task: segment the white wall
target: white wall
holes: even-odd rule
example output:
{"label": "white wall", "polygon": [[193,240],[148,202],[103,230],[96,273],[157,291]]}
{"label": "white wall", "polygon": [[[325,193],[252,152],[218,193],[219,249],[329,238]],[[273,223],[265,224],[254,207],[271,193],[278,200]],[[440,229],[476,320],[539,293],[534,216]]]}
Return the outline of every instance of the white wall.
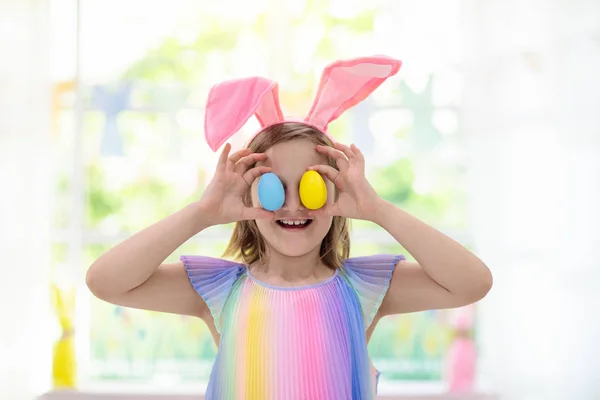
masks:
{"label": "white wall", "polygon": [[[495,287],[481,306],[482,383],[499,391],[504,399],[600,399],[600,345],[600,322],[596,315],[600,305],[600,267],[596,250],[600,248],[600,211],[600,19],[600,3],[592,0],[506,0],[464,0],[466,69],[465,118],[471,169],[471,217],[479,253],[494,271]],[[50,191],[47,66],[46,0],[0,0],[0,398],[15,400],[29,399],[48,384],[50,347],[47,321],[39,316],[47,315],[49,250]]]}
{"label": "white wall", "polygon": [[47,306],[49,300],[47,278],[49,263],[49,190],[50,186],[49,163],[49,92],[47,76],[49,70],[47,66],[46,0],[0,0],[0,398],[13,400],[32,399],[35,392],[43,391],[49,380],[49,354],[51,345],[48,341]]}
{"label": "white wall", "polygon": [[464,0],[466,65],[465,118],[471,170],[471,219],[479,252],[493,270],[496,285],[481,306],[482,383],[496,389],[504,399],[600,399],[600,345],[600,321],[597,317],[600,300],[600,262],[596,251],[600,248],[600,211],[600,3],[592,1],[527,0],[521,1]]}

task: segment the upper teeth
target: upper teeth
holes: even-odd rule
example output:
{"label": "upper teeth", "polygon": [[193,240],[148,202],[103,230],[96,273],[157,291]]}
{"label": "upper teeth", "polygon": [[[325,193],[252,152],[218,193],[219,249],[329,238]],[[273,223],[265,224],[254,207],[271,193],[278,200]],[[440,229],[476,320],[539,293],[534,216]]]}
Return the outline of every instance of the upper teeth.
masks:
{"label": "upper teeth", "polygon": [[289,225],[299,225],[304,224],[308,221],[306,220],[281,220],[280,219],[281,223]]}

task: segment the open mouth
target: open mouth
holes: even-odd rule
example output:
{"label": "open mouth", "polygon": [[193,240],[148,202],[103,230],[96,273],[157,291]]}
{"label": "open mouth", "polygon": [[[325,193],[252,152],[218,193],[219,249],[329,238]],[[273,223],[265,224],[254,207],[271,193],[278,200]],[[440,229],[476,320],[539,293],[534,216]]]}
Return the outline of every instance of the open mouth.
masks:
{"label": "open mouth", "polygon": [[312,219],[280,219],[275,222],[282,228],[286,230],[301,230],[305,229],[312,223]]}

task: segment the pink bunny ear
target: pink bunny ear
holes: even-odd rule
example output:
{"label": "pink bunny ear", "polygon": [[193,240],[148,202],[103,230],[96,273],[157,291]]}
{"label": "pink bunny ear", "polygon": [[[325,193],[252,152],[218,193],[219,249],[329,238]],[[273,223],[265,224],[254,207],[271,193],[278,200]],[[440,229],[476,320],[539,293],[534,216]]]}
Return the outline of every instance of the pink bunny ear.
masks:
{"label": "pink bunny ear", "polygon": [[317,94],[305,121],[326,131],[329,123],[336,119],[346,110],[356,105],[367,97],[380,85],[387,79],[398,72],[402,63],[398,60],[383,56],[373,56],[335,62],[326,67],[322,74]]}
{"label": "pink bunny ear", "polygon": [[254,113],[262,127],[283,121],[283,117],[278,98],[278,86],[276,82],[260,77],[252,77],[242,79],[226,81],[213,86],[210,90],[206,107],[204,124],[206,141],[214,152],[233,135],[241,129]]}

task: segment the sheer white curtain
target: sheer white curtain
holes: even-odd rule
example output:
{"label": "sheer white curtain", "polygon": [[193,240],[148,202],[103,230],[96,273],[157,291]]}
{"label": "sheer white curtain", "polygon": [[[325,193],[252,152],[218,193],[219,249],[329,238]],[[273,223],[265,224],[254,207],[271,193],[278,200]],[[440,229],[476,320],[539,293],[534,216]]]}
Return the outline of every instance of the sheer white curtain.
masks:
{"label": "sheer white curtain", "polygon": [[597,317],[600,300],[600,263],[598,255],[600,240],[597,230],[600,223],[600,38],[600,2],[594,1],[528,0],[524,1],[464,0],[465,54],[466,58],[465,117],[471,168],[471,219],[475,228],[473,235],[480,253],[493,269],[496,285],[482,305],[480,338],[482,358],[481,381],[497,390],[503,399],[569,399],[588,400],[600,398],[600,381],[597,376],[600,366],[600,321]]}
{"label": "sheer white curtain", "polygon": [[48,286],[49,250],[50,189],[49,141],[50,137],[49,120],[50,103],[47,58],[47,0],[0,0],[0,378],[0,398],[14,400],[31,399],[48,384],[50,376],[51,339],[48,332],[49,306]]}

